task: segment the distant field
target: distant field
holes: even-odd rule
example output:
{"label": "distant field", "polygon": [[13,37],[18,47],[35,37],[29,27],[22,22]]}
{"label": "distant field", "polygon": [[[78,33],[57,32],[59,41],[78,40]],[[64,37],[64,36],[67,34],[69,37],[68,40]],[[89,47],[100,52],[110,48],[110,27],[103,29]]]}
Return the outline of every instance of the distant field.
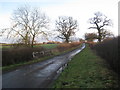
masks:
{"label": "distant field", "polygon": [[11,48],[11,46],[0,46],[0,48]]}
{"label": "distant field", "polygon": [[0,48],[5,49],[14,47],[13,46],[13,44],[2,44],[1,43]]}
{"label": "distant field", "polygon": [[[52,49],[58,46],[60,44],[43,44],[41,45],[34,45],[34,47],[38,47],[41,46],[47,49]],[[7,49],[8,48],[12,48],[12,45],[1,45],[0,48]]]}
{"label": "distant field", "polygon": [[36,45],[33,47],[37,47],[41,46],[47,49],[51,49],[55,48],[60,44],[43,44],[41,45]]}

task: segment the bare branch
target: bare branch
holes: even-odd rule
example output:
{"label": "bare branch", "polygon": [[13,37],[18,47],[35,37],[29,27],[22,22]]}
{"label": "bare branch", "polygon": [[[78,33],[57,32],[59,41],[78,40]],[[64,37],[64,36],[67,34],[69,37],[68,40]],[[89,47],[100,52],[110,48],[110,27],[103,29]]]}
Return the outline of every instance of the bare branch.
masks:
{"label": "bare branch", "polygon": [[90,27],[87,29],[97,29],[97,27]]}
{"label": "bare branch", "polygon": [[47,28],[48,26],[49,20],[44,13],[41,12],[37,9],[32,9],[26,6],[24,7],[19,8],[15,11],[14,11],[12,19],[13,22],[13,26],[9,29],[11,31],[8,31],[8,37],[11,36],[15,36],[13,37],[18,36],[19,36],[25,45],[27,45],[31,43],[32,48],[36,37],[37,36],[44,33],[44,31],[42,31],[43,28]]}
{"label": "bare branch", "polygon": [[72,17],[62,16],[58,18],[58,21],[56,21],[56,32],[57,30],[60,34],[58,37],[62,39],[65,39],[65,42],[69,43],[67,42],[69,42],[69,38],[73,35],[75,34],[75,30],[77,29],[78,25],[77,20],[73,20],[73,18]]}
{"label": "bare branch", "polygon": [[[101,42],[103,35],[102,33],[104,29],[105,26],[111,26],[112,22],[111,19],[107,19],[107,17],[101,13],[99,12],[97,12],[93,15],[96,15],[94,17],[89,19],[89,23],[94,25],[94,27],[89,27],[89,29],[97,29],[98,31],[98,41]],[[105,33],[106,33],[108,32],[103,32]],[[104,33],[104,35],[105,35],[105,34]]]}

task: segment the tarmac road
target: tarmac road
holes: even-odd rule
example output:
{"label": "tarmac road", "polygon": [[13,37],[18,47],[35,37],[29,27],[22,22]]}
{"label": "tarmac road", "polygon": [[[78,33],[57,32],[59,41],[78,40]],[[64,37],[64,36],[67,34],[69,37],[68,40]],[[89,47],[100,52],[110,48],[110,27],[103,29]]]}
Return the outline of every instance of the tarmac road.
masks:
{"label": "tarmac road", "polygon": [[24,66],[20,68],[10,72],[4,73],[2,76],[2,88],[45,88],[50,87],[51,83],[55,80],[60,73],[67,65],[67,64],[71,59],[71,58],[81,51],[85,48],[85,44],[83,43],[82,47],[78,49],[77,49],[65,54],[57,56],[51,59],[46,60],[42,62],[37,63],[30,65]]}

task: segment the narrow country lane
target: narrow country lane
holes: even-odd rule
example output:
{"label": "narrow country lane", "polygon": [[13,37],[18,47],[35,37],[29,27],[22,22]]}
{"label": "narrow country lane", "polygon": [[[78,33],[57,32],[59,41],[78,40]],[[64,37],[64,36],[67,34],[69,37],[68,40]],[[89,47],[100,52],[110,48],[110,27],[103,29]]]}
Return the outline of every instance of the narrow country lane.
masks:
{"label": "narrow country lane", "polygon": [[45,60],[45,61],[30,65],[25,66],[13,71],[5,73],[2,76],[2,88],[44,88],[49,87],[51,83],[55,80],[65,66],[67,66],[67,64],[71,59],[74,56],[85,48],[85,45],[84,42],[81,48],[77,49],[65,54],[57,56],[51,59]]}

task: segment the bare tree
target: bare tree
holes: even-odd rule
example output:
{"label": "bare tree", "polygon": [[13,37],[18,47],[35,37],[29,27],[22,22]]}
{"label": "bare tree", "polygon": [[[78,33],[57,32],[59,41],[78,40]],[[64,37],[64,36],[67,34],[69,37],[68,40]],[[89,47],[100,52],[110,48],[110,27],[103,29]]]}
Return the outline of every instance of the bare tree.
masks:
{"label": "bare tree", "polygon": [[111,32],[107,30],[103,30],[102,33],[102,40],[103,40],[107,38],[114,37],[114,34]]}
{"label": "bare tree", "polygon": [[[44,28],[47,28],[49,21],[48,17],[43,13],[39,11],[41,10],[35,8],[31,9],[30,7],[26,6],[24,7],[19,8],[15,11],[14,11],[12,19],[13,23],[12,27],[9,30],[8,37],[14,36],[15,37],[20,37],[21,40],[25,45],[33,47],[34,42],[36,37],[41,34],[45,34]],[[5,30],[8,31],[8,29]]]}
{"label": "bare tree", "polygon": [[81,38],[79,38],[79,42],[84,42],[85,40]]}
{"label": "bare tree", "polygon": [[56,31],[60,32],[59,33],[59,36],[58,37],[64,40],[65,40],[66,43],[69,43],[69,40],[71,36],[75,35],[75,30],[77,29],[78,25],[78,23],[76,19],[75,21],[72,17],[63,16],[59,17],[59,18],[56,22]]}
{"label": "bare tree", "polygon": [[93,40],[97,39],[97,34],[95,33],[85,33],[85,40],[89,41],[93,41]]}
{"label": "bare tree", "polygon": [[107,17],[100,12],[98,12],[94,13],[95,16],[94,17],[89,19],[89,23],[94,25],[93,26],[93,27],[88,28],[91,29],[97,29],[98,31],[98,37],[97,38],[100,43],[105,34],[108,35],[107,32],[109,32],[105,30],[106,25],[107,26],[111,26],[112,24],[112,20],[107,18]]}

